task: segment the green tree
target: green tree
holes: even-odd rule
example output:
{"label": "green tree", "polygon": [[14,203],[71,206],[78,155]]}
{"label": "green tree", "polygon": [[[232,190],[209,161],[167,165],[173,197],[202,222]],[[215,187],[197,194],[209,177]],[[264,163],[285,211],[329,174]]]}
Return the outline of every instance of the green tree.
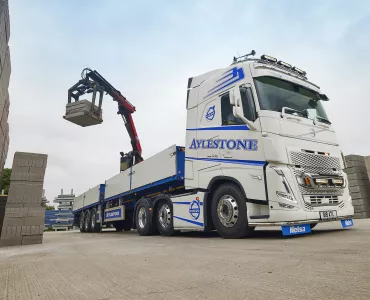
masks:
{"label": "green tree", "polygon": [[54,206],[46,205],[42,205],[44,206],[46,210],[55,210],[55,207]]}
{"label": "green tree", "polygon": [[5,168],[3,172],[3,174],[1,184],[0,191],[4,190],[4,194],[6,194],[7,195],[9,191],[10,180],[12,169],[10,168]]}

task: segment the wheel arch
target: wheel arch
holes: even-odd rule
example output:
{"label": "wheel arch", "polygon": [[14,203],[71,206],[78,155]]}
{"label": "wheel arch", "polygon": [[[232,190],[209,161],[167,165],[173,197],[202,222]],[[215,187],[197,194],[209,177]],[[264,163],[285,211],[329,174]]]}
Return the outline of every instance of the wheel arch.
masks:
{"label": "wheel arch", "polygon": [[203,214],[204,216],[204,222],[205,230],[211,230],[215,229],[214,227],[212,218],[211,213],[211,207],[212,199],[213,195],[217,188],[223,184],[230,183],[236,184],[242,193],[245,200],[247,197],[244,189],[240,182],[236,179],[232,177],[226,176],[217,176],[212,179],[208,185],[207,189],[207,193],[205,194],[203,202],[204,210]]}

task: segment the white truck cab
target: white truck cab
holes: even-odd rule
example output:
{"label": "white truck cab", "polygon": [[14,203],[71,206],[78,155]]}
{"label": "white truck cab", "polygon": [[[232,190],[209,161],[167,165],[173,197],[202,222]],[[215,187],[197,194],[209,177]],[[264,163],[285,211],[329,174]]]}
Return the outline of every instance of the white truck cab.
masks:
{"label": "white truck cab", "polygon": [[[305,72],[275,58],[265,55],[258,59],[236,60],[231,66],[191,78],[188,82],[186,151],[185,156],[185,185],[187,189],[199,189],[212,190],[212,184],[216,181],[234,182],[247,201],[248,226],[269,225],[315,224],[321,221],[352,218],[354,211],[348,189],[343,158],[335,134],[321,102],[329,100],[320,90],[318,86],[308,81]],[[231,211],[240,211],[233,196],[225,194],[223,200],[218,199],[217,212],[223,226],[230,228],[237,222],[239,216]],[[307,225],[305,230],[309,230],[315,225]]]}

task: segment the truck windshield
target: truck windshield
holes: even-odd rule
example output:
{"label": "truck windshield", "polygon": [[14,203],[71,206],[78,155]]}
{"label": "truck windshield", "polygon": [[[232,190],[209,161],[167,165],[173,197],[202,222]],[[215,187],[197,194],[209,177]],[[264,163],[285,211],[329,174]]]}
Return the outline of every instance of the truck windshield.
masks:
{"label": "truck windshield", "polygon": [[318,93],[291,82],[286,81],[272,77],[266,77],[259,77],[255,78],[255,83],[258,95],[260,107],[263,110],[267,110],[281,112],[283,107],[287,107],[297,111],[300,111],[305,114],[309,118],[317,116],[319,121],[328,119],[321,102],[318,97]]}

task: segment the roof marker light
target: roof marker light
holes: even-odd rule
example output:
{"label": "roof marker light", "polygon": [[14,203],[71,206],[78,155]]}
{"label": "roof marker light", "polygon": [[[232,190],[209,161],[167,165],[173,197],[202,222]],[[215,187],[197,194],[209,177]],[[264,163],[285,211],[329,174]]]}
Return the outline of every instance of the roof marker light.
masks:
{"label": "roof marker light", "polygon": [[285,67],[290,69],[292,66],[292,65],[282,61],[278,61],[278,64]]}
{"label": "roof marker light", "polygon": [[302,74],[304,77],[306,74],[306,72],[296,67],[293,67],[292,69],[300,74]]}
{"label": "roof marker light", "polygon": [[266,55],[262,55],[261,58],[263,60],[268,60],[268,61],[276,63],[277,61],[277,59],[273,57]]}

